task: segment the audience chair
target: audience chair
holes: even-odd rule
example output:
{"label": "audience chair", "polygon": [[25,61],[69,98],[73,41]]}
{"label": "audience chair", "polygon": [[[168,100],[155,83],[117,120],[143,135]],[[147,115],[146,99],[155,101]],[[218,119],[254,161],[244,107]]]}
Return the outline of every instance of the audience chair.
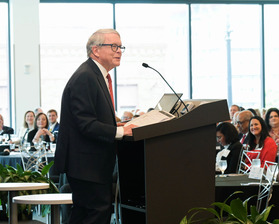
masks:
{"label": "audience chair", "polygon": [[246,161],[249,161],[250,164],[252,164],[252,162],[248,155],[248,151],[249,153],[253,153],[257,154],[257,157],[255,158],[259,158],[260,154],[260,151],[250,151],[246,150],[243,148],[241,153],[240,154],[239,164],[238,169],[238,174],[248,174],[250,172],[251,166],[247,165]]}
{"label": "audience chair", "polygon": [[[42,170],[44,166],[48,164],[47,156],[47,152],[44,144],[40,144],[37,148],[33,148],[36,150],[31,151],[25,148],[20,149],[21,154],[21,158],[23,166],[23,168],[26,172],[26,170],[36,171],[40,171]],[[47,174],[48,176],[49,178],[49,174]]]}
{"label": "audience chair", "polygon": [[[264,166],[263,171],[262,177],[260,181],[256,207],[258,212],[260,212],[266,208],[267,208],[270,200],[272,196],[272,191],[273,185],[276,181],[278,174],[278,163],[277,163],[266,161]],[[264,202],[265,200],[265,204]]]}

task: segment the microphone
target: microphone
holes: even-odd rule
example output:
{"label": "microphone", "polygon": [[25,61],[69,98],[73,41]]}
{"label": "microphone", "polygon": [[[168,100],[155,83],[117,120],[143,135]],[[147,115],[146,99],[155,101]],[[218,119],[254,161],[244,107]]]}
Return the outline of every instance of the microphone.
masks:
{"label": "microphone", "polygon": [[142,66],[146,68],[149,68],[153,70],[158,73],[165,82],[177,97],[180,102],[184,105],[184,108],[181,112],[181,114],[184,114],[185,113],[185,109],[188,113],[189,111],[186,105],[185,104],[174,90],[166,80],[161,74],[161,73],[152,67],[151,67],[147,64],[146,63],[142,63]]}

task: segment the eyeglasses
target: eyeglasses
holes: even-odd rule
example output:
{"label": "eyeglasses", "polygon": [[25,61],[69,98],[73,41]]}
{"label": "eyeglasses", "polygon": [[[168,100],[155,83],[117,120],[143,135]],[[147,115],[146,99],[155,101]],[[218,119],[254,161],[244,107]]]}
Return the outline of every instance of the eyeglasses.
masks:
{"label": "eyeglasses", "polygon": [[235,122],[240,125],[241,125],[245,122],[249,120],[245,120],[241,122],[239,121]]}
{"label": "eyeglasses", "polygon": [[99,46],[111,46],[111,48],[113,52],[117,52],[120,47],[122,54],[125,50],[125,47],[121,45],[117,46],[119,45],[113,44],[99,44]]}

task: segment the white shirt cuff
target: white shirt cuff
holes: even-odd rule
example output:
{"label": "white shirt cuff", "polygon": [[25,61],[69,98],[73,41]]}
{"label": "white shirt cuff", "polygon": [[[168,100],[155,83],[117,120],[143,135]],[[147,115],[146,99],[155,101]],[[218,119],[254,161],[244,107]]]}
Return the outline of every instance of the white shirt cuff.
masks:
{"label": "white shirt cuff", "polygon": [[115,139],[122,139],[124,134],[124,128],[122,127],[117,127],[117,129]]}

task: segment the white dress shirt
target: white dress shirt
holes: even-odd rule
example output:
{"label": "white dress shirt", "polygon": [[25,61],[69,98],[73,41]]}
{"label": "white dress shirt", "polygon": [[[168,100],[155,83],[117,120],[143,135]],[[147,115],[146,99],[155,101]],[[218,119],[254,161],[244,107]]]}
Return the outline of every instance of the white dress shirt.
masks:
{"label": "white dress shirt", "polygon": [[[108,73],[104,67],[99,63],[96,61],[92,59],[96,64],[100,70],[103,76],[107,86],[109,92],[109,86],[108,81],[106,77]],[[117,129],[115,139],[122,139],[124,134],[124,128],[122,127],[117,127]]]}

